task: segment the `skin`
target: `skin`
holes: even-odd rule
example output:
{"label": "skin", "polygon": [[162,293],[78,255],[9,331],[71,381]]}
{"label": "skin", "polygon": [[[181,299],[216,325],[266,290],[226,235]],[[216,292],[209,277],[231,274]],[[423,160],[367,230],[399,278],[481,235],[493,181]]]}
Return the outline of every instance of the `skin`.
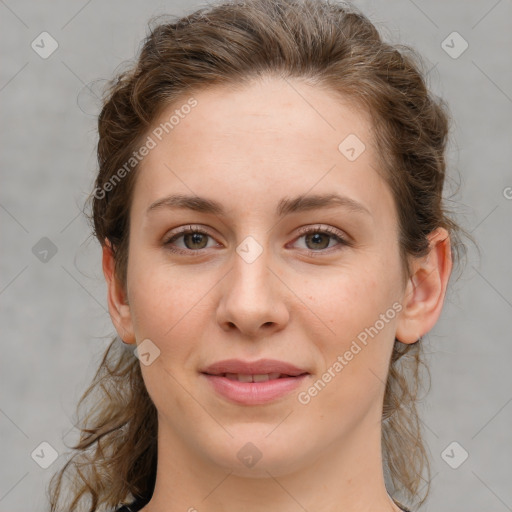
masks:
{"label": "skin", "polygon": [[[103,252],[103,268],[108,287],[108,302],[112,320],[122,340],[135,345],[149,338],[161,352],[151,365],[141,365],[144,381],[158,412],[158,470],[154,495],[143,512],[185,511],[214,512],[233,510],[295,512],[302,509],[319,512],[398,511],[385,489],[381,455],[381,417],[385,383],[395,336],[404,343],[412,343],[431,329],[440,315],[451,267],[448,232],[440,228],[431,234],[429,256],[411,260],[411,275],[404,281],[398,243],[398,220],[392,192],[379,174],[368,118],[360,109],[329,92],[301,82],[271,78],[238,88],[212,87],[193,94],[199,104],[142,160],[132,201],[127,284],[119,283],[114,274],[114,259],[107,243]],[[266,405],[236,405],[215,393],[198,371],[216,361],[235,357],[247,360],[271,358],[287,361],[311,373],[299,390]],[[401,309],[306,406],[297,400],[298,392],[307,390],[351,345],[364,328],[371,326],[396,303]],[[335,192],[361,203],[370,213],[358,213],[344,206],[293,213],[280,219],[275,214],[276,205],[285,197]],[[225,216],[163,207],[146,213],[151,203],[172,193],[190,194],[213,199],[225,206]],[[198,242],[183,236],[173,242],[188,254],[174,254],[165,243],[178,227],[191,224],[208,231]],[[350,134],[356,134],[367,148],[355,161],[349,161],[337,147]],[[296,231],[302,226],[333,229],[352,243],[346,246],[327,234],[314,241]],[[261,245],[262,253],[250,265],[235,250],[248,235]],[[250,441],[263,456],[252,468],[245,467],[236,454]],[[188,97],[165,110],[154,126],[167,119]]]}

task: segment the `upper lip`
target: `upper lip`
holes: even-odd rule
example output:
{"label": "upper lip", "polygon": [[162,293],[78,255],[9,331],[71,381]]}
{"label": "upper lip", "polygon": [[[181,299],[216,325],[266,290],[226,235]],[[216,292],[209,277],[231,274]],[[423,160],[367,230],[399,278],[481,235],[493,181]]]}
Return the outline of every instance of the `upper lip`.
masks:
{"label": "upper lip", "polygon": [[254,361],[247,361],[236,359],[230,359],[215,362],[201,371],[211,375],[220,375],[228,373],[248,375],[261,375],[273,373],[278,373],[293,376],[297,376],[308,373],[306,370],[299,368],[292,364],[287,362],[271,359],[262,359]]}

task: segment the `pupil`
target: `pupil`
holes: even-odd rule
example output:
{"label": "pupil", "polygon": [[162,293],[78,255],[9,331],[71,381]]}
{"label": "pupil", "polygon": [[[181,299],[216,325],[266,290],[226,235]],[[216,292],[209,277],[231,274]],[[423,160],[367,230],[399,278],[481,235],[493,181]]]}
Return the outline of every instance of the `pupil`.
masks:
{"label": "pupil", "polygon": [[[199,244],[201,243],[201,240],[203,236],[203,234],[199,233],[191,233],[193,234],[189,234],[188,237],[191,237],[192,241],[192,245]],[[204,247],[200,247],[198,248],[202,248]]]}
{"label": "pupil", "polygon": [[323,245],[321,244],[321,240],[324,235],[319,233],[314,233],[316,234],[310,235],[306,238],[309,239],[311,242],[311,239],[315,239],[313,241],[314,245],[317,245],[318,248],[319,246],[318,242],[320,242],[320,246],[321,248],[325,248],[325,240]]}

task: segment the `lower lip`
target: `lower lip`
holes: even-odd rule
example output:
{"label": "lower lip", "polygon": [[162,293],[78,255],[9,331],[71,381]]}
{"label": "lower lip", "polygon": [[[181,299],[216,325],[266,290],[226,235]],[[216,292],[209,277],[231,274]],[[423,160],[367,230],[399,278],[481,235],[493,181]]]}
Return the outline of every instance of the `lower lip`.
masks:
{"label": "lower lip", "polygon": [[295,377],[287,377],[261,382],[253,382],[247,383],[236,380],[231,380],[225,377],[203,374],[217,393],[230,400],[239,404],[250,405],[256,405],[268,403],[278,399],[288,394],[297,388],[308,375],[306,374]]}

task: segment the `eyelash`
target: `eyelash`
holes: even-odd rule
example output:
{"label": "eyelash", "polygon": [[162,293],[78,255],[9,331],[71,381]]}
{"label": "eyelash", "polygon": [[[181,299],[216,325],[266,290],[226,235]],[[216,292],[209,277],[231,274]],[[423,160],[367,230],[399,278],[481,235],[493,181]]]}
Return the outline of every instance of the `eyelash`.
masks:
{"label": "eyelash", "polygon": [[[164,246],[168,248],[171,252],[188,256],[199,255],[206,249],[201,249],[197,250],[176,248],[171,244],[181,237],[188,234],[199,233],[213,238],[213,236],[203,229],[198,228],[194,226],[183,226],[177,233],[173,233],[171,237],[164,242]],[[318,233],[323,234],[335,239],[339,242],[339,248],[334,250],[341,250],[345,246],[352,247],[352,243],[347,240],[339,231],[331,227],[314,227],[309,226],[298,229],[300,236],[296,240],[309,234]],[[304,249],[308,255],[313,257],[332,252],[332,247],[315,251],[308,249]]]}

